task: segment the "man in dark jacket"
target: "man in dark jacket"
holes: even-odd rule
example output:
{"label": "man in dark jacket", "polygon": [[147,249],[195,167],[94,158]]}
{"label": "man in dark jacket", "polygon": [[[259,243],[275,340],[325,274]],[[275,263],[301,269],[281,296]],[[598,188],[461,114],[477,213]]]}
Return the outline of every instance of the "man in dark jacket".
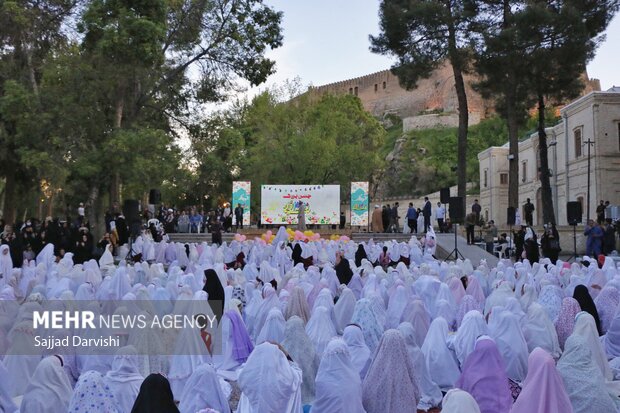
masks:
{"label": "man in dark jacket", "polygon": [[393,207],[391,211],[391,214],[390,218],[392,229],[391,227],[391,232],[399,233],[399,219],[398,212],[399,204],[400,203],[396,202]]}
{"label": "man in dark jacket", "polygon": [[616,249],[616,231],[614,226],[612,223],[612,219],[608,218],[605,220],[606,224],[604,228],[603,243],[603,254],[608,255]]}
{"label": "man in dark jacket", "polygon": [[423,208],[424,228],[424,232],[427,233],[430,226],[432,210],[432,206],[428,198],[429,197],[424,197],[425,203]]}
{"label": "man in dark jacket", "polygon": [[244,210],[241,204],[237,204],[237,206],[234,211],[235,218],[236,222],[236,229],[243,229],[243,220]]}

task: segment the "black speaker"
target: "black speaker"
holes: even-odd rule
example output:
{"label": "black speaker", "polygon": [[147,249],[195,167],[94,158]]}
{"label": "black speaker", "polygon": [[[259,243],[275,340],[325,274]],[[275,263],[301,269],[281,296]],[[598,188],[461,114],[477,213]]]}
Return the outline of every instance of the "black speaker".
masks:
{"label": "black speaker", "polygon": [[161,203],[161,194],[159,190],[157,189],[151,189],[149,193],[149,204],[155,205]]}
{"label": "black speaker", "polygon": [[140,221],[139,210],[139,204],[138,200],[132,199],[126,199],[123,204],[123,215],[125,216],[126,222],[130,225],[135,222]]}
{"label": "black speaker", "polygon": [[512,226],[514,226],[516,222],[516,209],[513,207],[508,207],[507,210],[507,225]]}
{"label": "black speaker", "polygon": [[569,201],[566,206],[567,216],[567,220],[570,225],[575,225],[582,222],[582,206],[580,202],[576,201]]}
{"label": "black speaker", "polygon": [[450,201],[450,188],[441,188],[440,191],[440,202],[443,204],[448,204]]}
{"label": "black speaker", "polygon": [[450,197],[448,202],[449,206],[449,216],[452,223],[462,223],[464,219],[464,205],[462,197]]}

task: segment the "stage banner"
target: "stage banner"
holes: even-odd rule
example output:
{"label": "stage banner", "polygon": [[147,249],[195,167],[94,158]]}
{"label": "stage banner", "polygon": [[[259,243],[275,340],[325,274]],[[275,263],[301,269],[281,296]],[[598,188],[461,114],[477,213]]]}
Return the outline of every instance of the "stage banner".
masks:
{"label": "stage banner", "polygon": [[250,226],[250,206],[251,186],[251,182],[247,181],[233,181],[233,185],[232,204],[231,209],[233,213],[238,204],[242,204],[241,205],[244,211],[243,218],[243,226]]}
{"label": "stage banner", "polygon": [[261,185],[261,223],[266,224],[297,224],[299,207],[302,202],[305,206],[305,218],[306,224],[327,224],[338,225],[340,218],[340,185]]}
{"label": "stage banner", "polygon": [[369,226],[369,182],[351,182],[351,226]]}

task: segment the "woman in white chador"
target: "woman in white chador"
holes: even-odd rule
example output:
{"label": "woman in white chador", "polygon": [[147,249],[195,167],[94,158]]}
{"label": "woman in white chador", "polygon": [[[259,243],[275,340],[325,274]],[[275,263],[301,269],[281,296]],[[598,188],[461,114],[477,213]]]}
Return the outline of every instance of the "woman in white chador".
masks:
{"label": "woman in white chador", "polygon": [[371,361],[371,352],[365,342],[361,328],[357,325],[352,324],[347,326],[344,330],[343,334],[343,338],[348,347],[353,366],[359,374],[362,380],[365,376]]}
{"label": "woman in white chador", "polygon": [[423,353],[417,345],[414,330],[411,324],[407,322],[403,322],[398,327],[398,329],[404,337],[408,352],[413,364],[415,374],[420,390],[420,400],[418,404],[418,409],[427,410],[440,405],[442,398],[442,393],[438,386],[433,382],[427,369]]}
{"label": "woman in white chador", "polygon": [[358,373],[352,364],[346,343],[341,338],[334,338],[328,343],[319,367],[316,379],[316,397],[311,409],[311,413],[365,413],[362,403],[362,383]]}
{"label": "woman in white chador", "polygon": [[20,411],[26,413],[34,412],[41,413],[52,413],[67,412],[73,391],[67,375],[63,367],[63,359],[59,356],[51,356],[42,360],[37,367],[27,388],[22,401]]}
{"label": "woman in white chador", "polygon": [[179,407],[180,413],[190,413],[197,412],[202,409],[211,408],[220,413],[230,413],[231,411],[227,398],[223,390],[216,372],[212,365],[208,364],[203,364],[196,369],[188,380],[183,393]]}
{"label": "woman in white chador", "polygon": [[447,390],[453,387],[460,375],[460,372],[456,356],[451,352],[446,343],[448,335],[448,327],[447,323],[443,318],[439,317],[432,322],[421,349],[425,357],[427,369],[429,372],[433,381],[443,390]]}
{"label": "woman in white chador", "polygon": [[104,380],[114,398],[118,412],[130,412],[144,378],[138,371],[138,358],[136,349],[132,346],[126,346],[118,350],[112,362],[111,370],[105,375]]}
{"label": "woman in white chador", "polygon": [[331,338],[337,335],[336,330],[330,317],[328,311],[325,307],[319,306],[314,311],[306,327],[306,332],[313,343],[314,344],[317,355],[321,356],[327,344]]}
{"label": "woman in white chador", "polygon": [[284,318],[280,309],[276,308],[272,308],[269,313],[267,318],[256,341],[257,345],[265,341],[270,341],[278,343],[282,342],[284,338],[285,322]]}
{"label": "woman in white chador", "polygon": [[238,384],[242,392],[236,413],[298,413],[302,411],[301,400],[301,394],[302,372],[292,361],[288,360],[284,352],[276,345],[265,342],[256,347],[239,374]]}

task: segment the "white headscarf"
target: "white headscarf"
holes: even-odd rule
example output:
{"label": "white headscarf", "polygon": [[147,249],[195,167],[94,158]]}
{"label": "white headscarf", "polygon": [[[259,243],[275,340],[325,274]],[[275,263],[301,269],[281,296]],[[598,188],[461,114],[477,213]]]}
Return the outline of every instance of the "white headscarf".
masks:
{"label": "white headscarf", "polygon": [[144,378],[138,371],[138,358],[136,349],[132,346],[127,346],[119,349],[114,357],[111,370],[106,373],[104,380],[114,398],[118,412],[125,412],[130,411],[138,394]]}
{"label": "white headscarf", "polygon": [[507,310],[495,310],[494,308],[489,321],[489,331],[491,336],[495,341],[499,351],[503,358],[506,365],[506,373],[509,378],[519,382],[523,381],[527,375],[528,349],[527,343],[524,337],[516,315]]}
{"label": "white headscarf", "polygon": [[279,308],[272,308],[269,313],[267,318],[257,338],[256,343],[259,344],[265,341],[269,341],[273,342],[280,343],[284,340],[285,322],[283,315]]}
{"label": "white headscarf", "polygon": [[356,325],[348,325],[343,332],[343,338],[348,347],[352,363],[362,380],[364,378],[371,361],[371,352],[365,342],[361,328]]}
{"label": "white headscarf", "polygon": [[314,311],[306,327],[306,332],[313,343],[317,354],[320,358],[331,337],[337,336],[337,333],[327,309],[323,306],[319,306]]}
{"label": "white headscarf", "polygon": [[18,409],[9,393],[9,382],[11,379],[2,361],[0,361],[0,411],[7,413],[15,413]]}
{"label": "white headscarf", "polygon": [[469,354],[474,350],[477,339],[481,336],[488,335],[488,328],[483,316],[478,310],[472,310],[466,314],[461,325],[458,330],[453,342],[454,349],[458,360],[461,366],[462,366]]}
{"label": "white headscarf", "polygon": [[205,408],[211,408],[221,413],[231,413],[228,401],[221,387],[219,378],[213,366],[209,364],[203,364],[194,371],[186,384],[179,407],[180,413],[193,413]]}
{"label": "white headscarf", "polygon": [[481,413],[478,405],[474,398],[468,393],[460,389],[453,389],[448,391],[444,397],[442,403],[442,413]]}
{"label": "white headscarf", "polygon": [[404,311],[406,307],[409,300],[409,295],[405,287],[400,284],[396,289],[394,293],[390,298],[387,311],[387,323],[386,328],[395,328],[399,325]]}
{"label": "white headscarf", "polygon": [[13,265],[12,259],[10,253],[9,246],[5,244],[0,245],[0,274],[2,275],[2,279],[0,279],[0,287],[4,286],[8,281],[12,275]]}
{"label": "white headscarf", "polygon": [[529,352],[533,351],[535,347],[540,347],[549,353],[555,359],[559,358],[561,352],[557,332],[554,326],[543,307],[537,303],[532,303],[528,309],[527,320],[523,329],[523,335],[527,342]]}
{"label": "white headscarf", "polygon": [[350,322],[355,308],[356,300],[354,293],[351,289],[345,287],[342,292],[337,302],[334,307],[334,317],[336,325],[337,333],[342,334],[345,328]]}
{"label": "white headscarf", "polygon": [[239,375],[238,383],[242,393],[236,413],[281,413],[298,412],[302,411],[301,400],[301,392],[302,372],[298,367],[288,361],[285,355],[276,345],[266,342],[257,346],[251,354]]}
{"label": "white headscarf", "polygon": [[51,356],[42,360],[37,367],[27,388],[21,404],[20,411],[25,413],[29,412],[46,413],[56,413],[69,411],[68,410],[73,391],[69,379],[62,366],[61,359],[56,356]]}
{"label": "white headscarf", "polygon": [[575,325],[573,330],[573,334],[578,334],[584,337],[592,354],[593,360],[600,370],[605,379],[611,381],[613,377],[603,346],[599,338],[598,333],[594,319],[589,313],[582,311],[577,314],[575,318]]}
{"label": "white headscarf", "polygon": [[416,343],[415,333],[411,324],[407,322],[403,322],[398,327],[405,340],[409,355],[413,363],[414,371],[420,390],[421,396],[417,408],[423,410],[428,410],[433,407],[439,406],[442,399],[442,393],[438,386],[433,382],[427,369],[425,359],[423,354]]}
{"label": "white headscarf", "polygon": [[[585,338],[579,334],[575,333],[566,340],[564,352],[557,365],[557,369],[562,378],[575,413],[604,412],[616,412],[619,408],[614,403],[606,387],[605,380],[599,368],[592,358],[592,353]],[[618,401],[618,395],[615,400]]]}
{"label": "white headscarf", "polygon": [[427,369],[433,380],[443,391],[452,388],[460,376],[460,372],[457,359],[447,346],[446,342],[448,333],[448,328],[447,321],[440,317],[432,322],[421,349],[425,357]]}
{"label": "white headscarf", "polygon": [[347,345],[341,338],[334,338],[327,345],[318,370],[316,380],[316,398],[312,406],[311,413],[366,413],[362,404],[362,383],[358,373],[352,364]]}

